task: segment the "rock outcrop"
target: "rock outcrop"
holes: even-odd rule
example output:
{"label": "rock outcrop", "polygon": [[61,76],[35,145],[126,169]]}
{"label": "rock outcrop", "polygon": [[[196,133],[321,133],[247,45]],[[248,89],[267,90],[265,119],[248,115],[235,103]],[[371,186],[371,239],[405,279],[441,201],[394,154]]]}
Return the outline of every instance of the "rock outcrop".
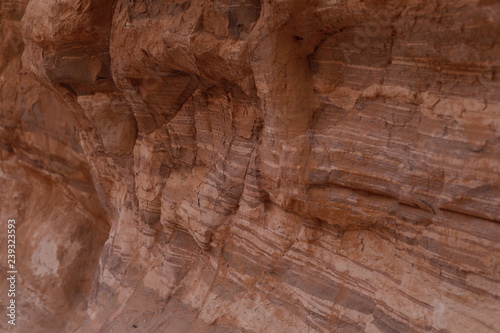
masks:
{"label": "rock outcrop", "polygon": [[[484,0],[456,1],[377,1],[161,0],[5,0],[1,3],[0,72],[1,225],[15,217],[18,237],[18,321],[15,328],[1,320],[1,329],[26,332],[500,332],[500,2]],[[6,250],[0,250],[0,260],[6,272]],[[0,289],[8,288],[3,278]]]}

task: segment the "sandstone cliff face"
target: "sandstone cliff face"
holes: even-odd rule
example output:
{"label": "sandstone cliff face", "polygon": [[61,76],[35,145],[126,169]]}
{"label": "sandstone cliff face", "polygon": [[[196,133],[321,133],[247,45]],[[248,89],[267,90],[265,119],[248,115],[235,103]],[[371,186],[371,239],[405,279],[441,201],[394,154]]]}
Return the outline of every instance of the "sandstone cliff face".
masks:
{"label": "sandstone cliff face", "polygon": [[[65,0],[31,1],[6,0],[1,3],[0,76],[1,220],[18,219],[19,298],[17,332],[499,332],[500,326],[500,4],[495,1],[379,1],[139,0]],[[1,264],[5,264],[5,251],[0,251]]]}

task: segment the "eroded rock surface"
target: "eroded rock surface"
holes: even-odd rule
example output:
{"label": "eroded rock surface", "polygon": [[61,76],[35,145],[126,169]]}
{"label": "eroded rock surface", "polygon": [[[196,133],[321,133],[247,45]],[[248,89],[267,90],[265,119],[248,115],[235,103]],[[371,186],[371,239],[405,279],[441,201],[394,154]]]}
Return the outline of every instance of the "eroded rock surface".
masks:
{"label": "eroded rock surface", "polygon": [[499,332],[500,323],[500,4],[496,1],[379,1],[137,0],[70,0],[26,1],[8,0],[1,3],[0,68],[2,222],[15,217],[19,222],[19,332]]}

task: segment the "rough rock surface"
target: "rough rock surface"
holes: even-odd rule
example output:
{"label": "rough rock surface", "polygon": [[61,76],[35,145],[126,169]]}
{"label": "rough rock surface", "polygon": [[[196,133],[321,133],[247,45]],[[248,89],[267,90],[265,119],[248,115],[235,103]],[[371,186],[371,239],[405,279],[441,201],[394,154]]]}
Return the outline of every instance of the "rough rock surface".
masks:
{"label": "rough rock surface", "polygon": [[[1,226],[10,218],[18,220],[18,322],[14,329],[1,319],[0,329],[28,332],[499,332],[500,324],[500,2],[489,0],[430,1],[318,0],[178,0],[2,0],[0,20],[0,144]],[[2,278],[0,298],[4,309],[6,282]],[[6,250],[0,250],[0,259],[5,273]]]}

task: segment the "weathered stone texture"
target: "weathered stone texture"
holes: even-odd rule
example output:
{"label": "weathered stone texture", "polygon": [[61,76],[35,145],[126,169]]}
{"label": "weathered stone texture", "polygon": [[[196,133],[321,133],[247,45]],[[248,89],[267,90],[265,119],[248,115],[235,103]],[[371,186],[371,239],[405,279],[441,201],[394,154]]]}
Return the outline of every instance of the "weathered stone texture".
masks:
{"label": "weathered stone texture", "polygon": [[[0,29],[0,124],[2,224],[11,217],[19,220],[20,332],[444,332],[499,332],[500,323],[500,2],[483,0],[442,1],[284,0],[181,0],[116,0],[2,1]],[[0,250],[1,265],[6,254]]]}

